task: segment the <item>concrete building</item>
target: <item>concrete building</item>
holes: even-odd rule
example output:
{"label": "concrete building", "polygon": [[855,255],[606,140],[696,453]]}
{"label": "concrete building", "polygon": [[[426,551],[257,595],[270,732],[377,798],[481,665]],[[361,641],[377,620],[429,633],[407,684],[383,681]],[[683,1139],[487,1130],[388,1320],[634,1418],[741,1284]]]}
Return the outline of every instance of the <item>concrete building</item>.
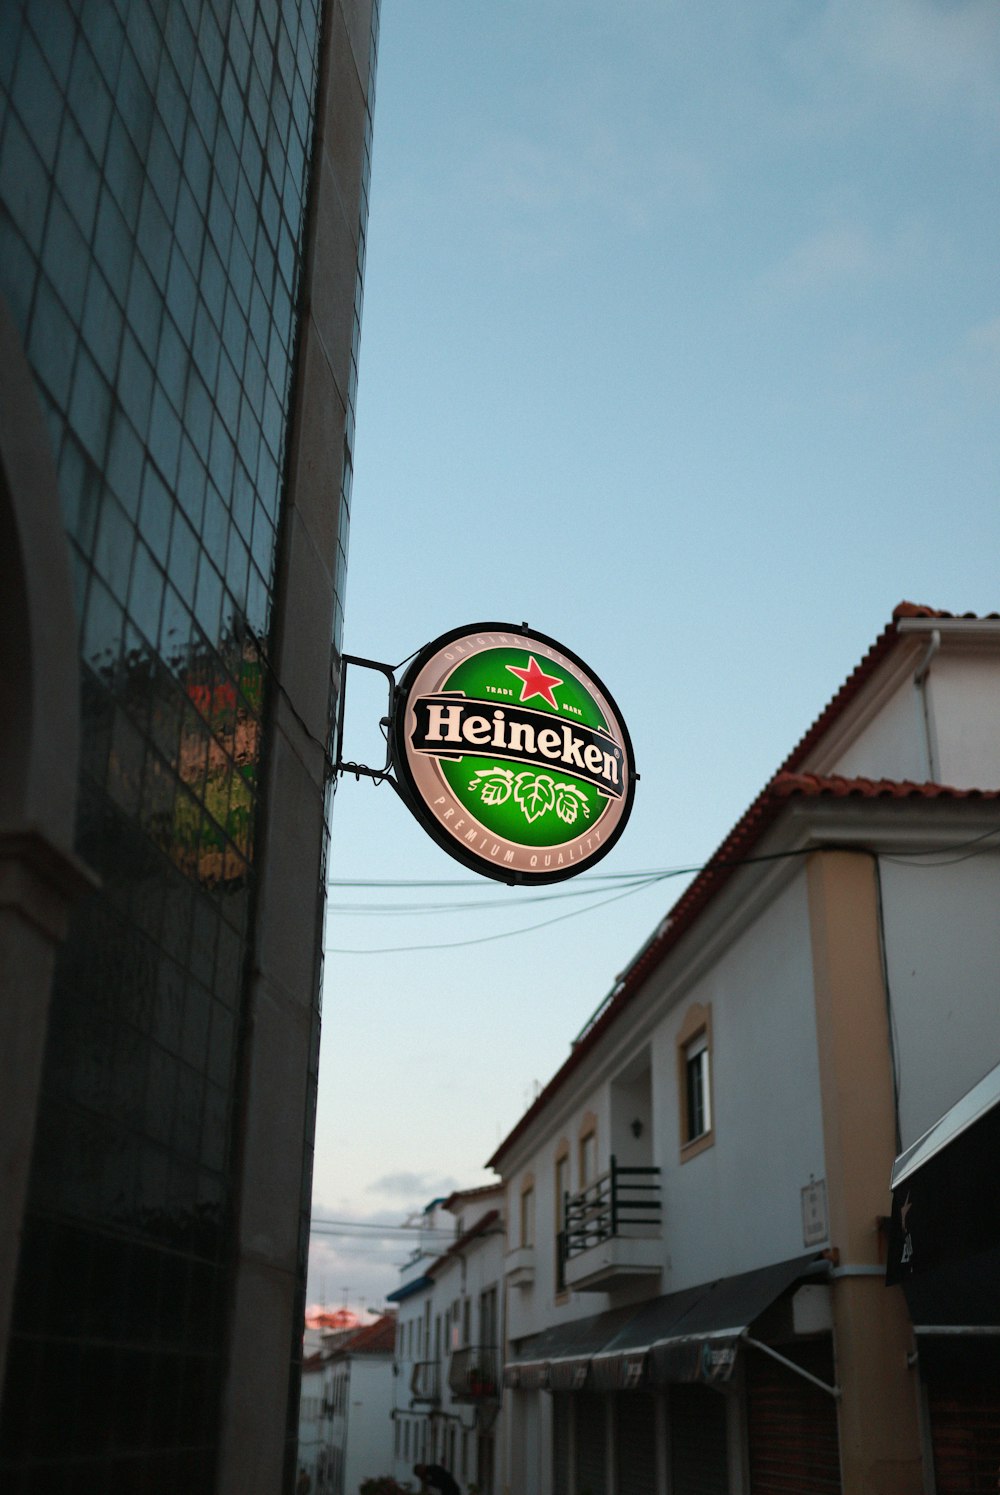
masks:
{"label": "concrete building", "polygon": [[[978,1263],[978,1290],[938,1297],[911,1317],[902,1288],[885,1283],[892,1172],[898,1153],[928,1167],[939,1148],[918,1141],[943,1116],[942,1149],[978,1116],[996,1118],[998,1027],[1000,867],[1000,618],[958,618],[906,603],[622,975],[560,1069],[490,1160],[506,1181],[510,1238],[504,1409],[504,1485],[519,1495],[624,1495],[847,1491],[849,1495],[953,1495],[992,1487],[1000,1460],[1000,1316],[996,1283],[996,1209],[985,1205],[980,1221],[993,1219],[992,1255],[978,1238],[965,1242],[963,1263]],[[970,1177],[983,1193],[984,1133]],[[971,1091],[964,1124],[953,1112]]]}
{"label": "concrete building", "polygon": [[293,1485],[316,1076],[331,711],[337,697],[379,0],[53,0],[40,6],[9,0],[0,14],[0,989],[0,1152],[4,1197],[0,1220],[0,1485],[6,1491],[272,1492]]}
{"label": "concrete building", "polygon": [[325,1443],[326,1482],[316,1487],[326,1495],[356,1495],[362,1480],[384,1474],[390,1466],[392,1451],[392,1411],[394,1399],[394,1356],[396,1336],[396,1314],[386,1314],[355,1332],[331,1353],[324,1372],[324,1402],[329,1423]]}
{"label": "concrete building", "polygon": [[[419,1462],[443,1464],[463,1487],[475,1486],[481,1495],[500,1495],[501,1367],[504,1245],[503,1186],[499,1183],[434,1200],[423,1214],[427,1233],[404,1270],[404,1282],[389,1298],[398,1305],[392,1474],[398,1481],[413,1480],[413,1466]],[[449,1220],[452,1238],[443,1248],[440,1229]]]}

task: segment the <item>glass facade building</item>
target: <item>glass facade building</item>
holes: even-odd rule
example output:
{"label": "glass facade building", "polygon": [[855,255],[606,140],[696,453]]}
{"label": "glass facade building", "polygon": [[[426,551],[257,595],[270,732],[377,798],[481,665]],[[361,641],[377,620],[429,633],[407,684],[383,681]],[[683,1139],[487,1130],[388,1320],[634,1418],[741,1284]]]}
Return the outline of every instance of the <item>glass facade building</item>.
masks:
{"label": "glass facade building", "polygon": [[[250,1489],[238,1472],[241,1425],[280,1423],[282,1480],[291,1487],[318,1043],[321,914],[328,794],[326,732],[342,622],[378,6],[314,0],[10,0],[0,8],[0,289],[43,419],[67,549],[79,658],[79,759],[72,849],[88,888],[74,899],[52,971],[8,1334],[0,1436],[0,1487],[14,1495]],[[307,968],[287,991],[267,976],[281,956],[261,906],[307,816]],[[284,1078],[296,1126],[267,1149],[259,1113],[268,1078],[261,1034],[288,1009]],[[272,1378],[244,1381],[256,1278],[280,1280],[283,1353],[259,1346]],[[328,389],[311,373],[310,327],[328,302],[339,345]],[[307,766],[294,825],[274,785],[299,733]],[[268,1233],[250,1226],[255,1199],[287,1212],[269,1181],[293,1173],[294,1219]]]}

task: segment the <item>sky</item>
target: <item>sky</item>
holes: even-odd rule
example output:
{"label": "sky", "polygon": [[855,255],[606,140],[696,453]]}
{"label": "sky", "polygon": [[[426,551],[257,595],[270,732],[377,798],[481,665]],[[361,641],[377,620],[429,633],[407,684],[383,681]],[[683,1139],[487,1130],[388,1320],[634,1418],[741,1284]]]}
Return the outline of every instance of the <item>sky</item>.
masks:
{"label": "sky", "polygon": [[[619,0],[382,0],[344,648],[395,666],[445,630],[487,621],[529,624],[571,648],[605,681],[628,723],[641,776],[631,820],[618,845],[591,874],[533,894],[476,878],[430,841],[388,785],[342,778],[334,801],[313,1212],[319,1221],[310,1256],[309,1300],[375,1306],[396,1286],[413,1238],[397,1228],[435,1196],[486,1182],[485,1161],[568,1055],[571,1041],[686,884],[678,875],[630,891],[620,874],[695,867],[706,860],[905,599],[956,612],[1000,611],[1000,16],[990,0]],[[384,681],[349,671],[345,756],[374,766],[383,763]]]}

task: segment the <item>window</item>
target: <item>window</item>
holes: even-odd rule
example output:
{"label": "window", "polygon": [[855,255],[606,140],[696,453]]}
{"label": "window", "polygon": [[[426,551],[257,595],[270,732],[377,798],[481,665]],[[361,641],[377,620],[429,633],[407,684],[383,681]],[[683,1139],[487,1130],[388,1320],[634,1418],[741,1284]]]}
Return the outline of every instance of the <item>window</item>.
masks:
{"label": "window", "polygon": [[519,1243],[521,1247],[533,1246],[535,1238],[535,1199],[533,1178],[529,1178],[522,1186],[520,1198],[520,1228]]}
{"label": "window", "polygon": [[711,1007],[696,1005],[687,1013],[677,1038],[681,1155],[683,1162],[713,1143],[712,1069],[711,1065],[712,1043]]}
{"label": "window", "polygon": [[564,1277],[565,1257],[563,1234],[566,1222],[566,1200],[570,1187],[570,1160],[568,1143],[562,1142],[555,1160],[555,1220],[556,1242],[556,1292],[561,1293],[566,1290]]}
{"label": "window", "polygon": [[703,1033],[685,1048],[687,1126],[687,1141],[695,1140],[705,1135],[711,1128],[707,1036]]}
{"label": "window", "polygon": [[498,1295],[497,1289],[495,1285],[481,1293],[479,1301],[479,1344],[484,1347],[494,1347],[498,1344],[497,1331],[497,1317]]}
{"label": "window", "polygon": [[579,1168],[580,1190],[587,1188],[597,1178],[597,1120],[593,1113],[588,1113],[584,1118],[581,1130],[579,1145]]}

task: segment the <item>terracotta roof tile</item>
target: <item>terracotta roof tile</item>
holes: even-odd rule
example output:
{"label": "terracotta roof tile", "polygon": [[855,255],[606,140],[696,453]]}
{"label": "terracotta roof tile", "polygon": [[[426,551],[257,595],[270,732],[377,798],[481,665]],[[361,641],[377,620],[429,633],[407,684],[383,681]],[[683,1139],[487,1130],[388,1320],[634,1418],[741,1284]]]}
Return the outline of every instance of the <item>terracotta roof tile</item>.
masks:
{"label": "terracotta roof tile", "polygon": [[395,1351],[396,1319],[394,1314],[385,1314],[370,1324],[363,1326],[337,1347],[334,1356],[340,1356],[362,1354],[390,1354]]}
{"label": "terracotta roof tile", "polygon": [[960,789],[932,782],[921,783],[883,779],[873,780],[868,778],[779,772],[769,787],[770,796],[779,799],[800,796],[812,798],[826,797],[875,799],[880,798],[903,799],[971,799],[1000,800],[1000,790]]}

